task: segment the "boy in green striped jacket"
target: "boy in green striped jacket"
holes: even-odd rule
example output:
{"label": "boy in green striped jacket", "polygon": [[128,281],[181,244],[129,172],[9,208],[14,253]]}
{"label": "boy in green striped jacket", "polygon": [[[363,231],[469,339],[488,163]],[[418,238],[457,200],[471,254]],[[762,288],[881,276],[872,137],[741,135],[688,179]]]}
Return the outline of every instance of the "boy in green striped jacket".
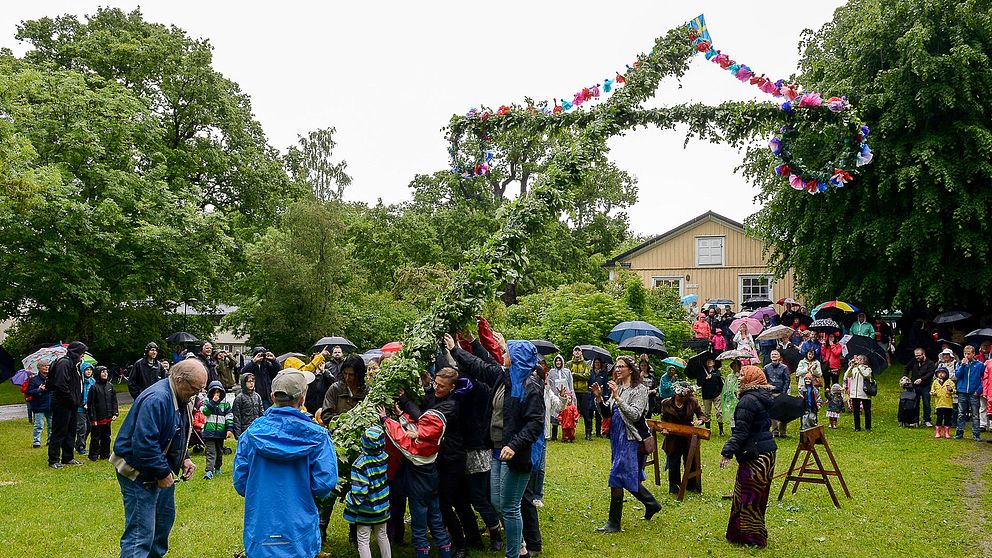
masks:
{"label": "boy in green striped jacket", "polygon": [[377,424],[368,428],[361,438],[361,453],[352,465],[350,478],[351,482],[350,490],[345,499],[344,520],[357,526],[358,549],[360,558],[371,558],[370,540],[374,531],[382,558],[391,558],[391,549],[386,530],[386,522],[390,518],[389,503],[390,490],[387,479],[388,456],[384,450],[385,438],[383,428]]}

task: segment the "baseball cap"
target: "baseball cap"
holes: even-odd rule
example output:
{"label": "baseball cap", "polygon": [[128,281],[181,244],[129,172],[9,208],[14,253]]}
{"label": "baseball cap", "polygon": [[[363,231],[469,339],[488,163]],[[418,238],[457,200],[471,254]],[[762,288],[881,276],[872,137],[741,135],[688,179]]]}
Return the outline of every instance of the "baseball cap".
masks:
{"label": "baseball cap", "polygon": [[281,394],[289,399],[295,399],[301,396],[306,389],[308,384],[314,381],[315,377],[313,373],[290,368],[280,371],[275,377],[272,382],[272,395]]}

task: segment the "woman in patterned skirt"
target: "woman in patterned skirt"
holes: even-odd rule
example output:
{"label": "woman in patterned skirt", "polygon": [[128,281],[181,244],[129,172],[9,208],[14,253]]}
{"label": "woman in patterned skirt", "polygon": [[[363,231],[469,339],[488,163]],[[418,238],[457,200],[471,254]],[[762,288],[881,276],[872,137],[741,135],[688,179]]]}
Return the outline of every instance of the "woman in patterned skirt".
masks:
{"label": "woman in patterned skirt", "polygon": [[725,468],[735,456],[739,464],[726,538],[729,542],[764,548],[767,544],[767,531],[764,518],[774,473],[776,444],[770,432],[771,420],[768,412],[773,400],[772,389],[761,369],[755,366],[744,366],[739,373],[739,400],[734,415],[735,428],[722,450],[721,468]]}

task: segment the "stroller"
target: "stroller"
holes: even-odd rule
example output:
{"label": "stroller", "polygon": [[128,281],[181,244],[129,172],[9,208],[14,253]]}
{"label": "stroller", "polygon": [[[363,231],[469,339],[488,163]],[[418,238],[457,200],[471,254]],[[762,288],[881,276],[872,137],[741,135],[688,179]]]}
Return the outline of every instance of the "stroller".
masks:
{"label": "stroller", "polygon": [[898,411],[898,420],[903,427],[916,426],[919,422],[919,404],[916,393],[909,378],[904,377],[900,382],[903,388],[900,397]]}

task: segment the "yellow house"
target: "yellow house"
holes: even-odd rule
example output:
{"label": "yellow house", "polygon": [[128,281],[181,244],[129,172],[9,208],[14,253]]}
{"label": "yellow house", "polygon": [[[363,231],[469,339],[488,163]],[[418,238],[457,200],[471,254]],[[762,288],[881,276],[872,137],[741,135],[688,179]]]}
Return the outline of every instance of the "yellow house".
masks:
{"label": "yellow house", "polygon": [[698,294],[697,308],[708,300],[725,299],[732,301],[734,310],[740,310],[740,303],[754,297],[765,296],[774,301],[786,297],[796,298],[792,271],[781,279],[774,282],[772,273],[762,254],[763,245],[760,240],[747,235],[742,224],[710,211],[654,238],[606,262],[612,278],[616,268],[627,269],[638,274],[647,288],[663,285],[677,287],[680,296]]}

